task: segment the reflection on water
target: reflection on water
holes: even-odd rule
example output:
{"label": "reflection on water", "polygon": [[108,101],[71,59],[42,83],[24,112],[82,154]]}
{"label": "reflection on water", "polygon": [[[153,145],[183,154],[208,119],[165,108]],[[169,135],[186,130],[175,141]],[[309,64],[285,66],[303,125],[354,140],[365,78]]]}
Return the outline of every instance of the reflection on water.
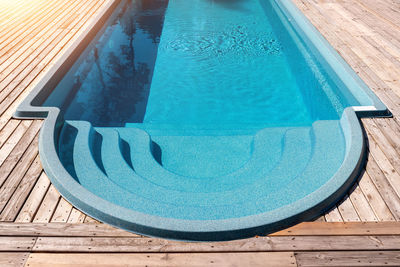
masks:
{"label": "reflection on water", "polygon": [[105,29],[103,34],[74,75],[74,82],[73,86],[77,94],[69,101],[67,110],[64,117],[70,120],[88,120],[95,126],[121,126],[126,122],[142,122],[144,115],[151,81],[166,8],[169,0],[140,0],[136,1],[126,1],[115,21]]}
{"label": "reflection on water", "polygon": [[240,11],[246,11],[248,10],[245,6],[247,0],[206,0],[209,2],[213,4],[216,4],[228,9]]}

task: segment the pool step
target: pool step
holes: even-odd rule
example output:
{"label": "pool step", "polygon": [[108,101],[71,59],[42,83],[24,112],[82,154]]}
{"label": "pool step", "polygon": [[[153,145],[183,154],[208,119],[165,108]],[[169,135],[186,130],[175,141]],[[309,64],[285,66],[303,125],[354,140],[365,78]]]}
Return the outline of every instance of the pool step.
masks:
{"label": "pool step", "polygon": [[[276,209],[293,200],[300,199],[326,182],[340,165],[344,155],[332,155],[335,147],[343,145],[343,138],[338,123],[330,121],[315,122],[313,127],[267,128],[258,132],[252,139],[251,156],[243,165],[229,173],[218,176],[202,177],[190,177],[177,174],[163,167],[154,157],[154,143],[160,140],[152,137],[140,128],[93,128],[87,123],[72,123],[78,130],[74,146],[74,166],[78,182],[96,194],[111,202],[136,211],[160,216],[190,219],[199,219],[203,216],[216,219],[228,218],[232,216],[240,217]],[[181,143],[178,137],[173,137],[171,142]],[[164,136],[163,141],[168,140],[168,136]],[[330,166],[322,164],[321,159]],[[160,149],[166,148],[161,145]]]}
{"label": "pool step", "polygon": [[[291,128],[294,125],[290,125],[291,127],[271,127],[271,125],[267,123],[262,124],[258,123],[256,124],[252,123],[210,124],[202,124],[198,125],[194,124],[188,124],[184,123],[180,124],[176,123],[172,124],[164,124],[142,123],[126,123],[124,128],[136,128],[144,130],[153,137],[156,136],[205,136],[209,135],[216,136],[244,135],[253,135],[261,129],[266,128],[273,129],[280,128],[282,129],[287,128]],[[297,127],[303,126],[302,124]]]}
{"label": "pool step", "polygon": [[[148,210],[161,214],[165,211],[168,210],[175,212],[179,212],[178,207],[153,200],[150,198],[145,198],[122,187],[112,181],[103,170],[103,164],[100,165],[95,151],[101,147],[103,139],[98,137],[99,134],[91,127],[90,123],[82,121],[74,121],[72,122],[68,122],[68,124],[78,129],[78,133],[76,137],[73,149],[73,161],[76,175],[75,179],[83,186],[96,195],[106,200],[126,208],[141,212],[145,212]],[[97,143],[92,141],[97,140]],[[123,162],[116,162],[116,164]]]}
{"label": "pool step", "polygon": [[[209,183],[211,188],[224,186],[230,186],[233,174],[238,179],[245,179],[260,172],[268,173],[278,162],[281,155],[282,143],[286,129],[276,129],[268,131],[261,131],[254,136],[196,136],[192,137],[188,136],[161,136],[152,137],[153,141],[153,151],[155,146],[164,154],[163,159],[156,161],[154,151],[151,152],[148,147],[142,147],[131,134],[131,130],[121,129],[117,129],[123,139],[131,145],[131,158],[136,171],[142,175],[147,177],[151,176],[175,177],[175,180],[181,181],[187,178],[200,178],[191,180],[198,180]],[[215,169],[217,164],[233,166],[230,169],[225,166],[220,167],[225,174],[217,175],[210,173],[209,169]],[[200,160],[206,161],[210,154],[207,150],[208,146],[216,155],[208,158],[212,163],[200,162]],[[200,170],[193,171],[194,175],[182,175],[180,172],[187,173],[196,168]],[[175,166],[180,160],[184,165],[188,165],[180,169]],[[203,149],[196,150],[197,143],[201,143]],[[231,157],[237,162],[233,164],[226,159]],[[220,150],[215,149],[217,142],[225,144],[221,146],[217,146]],[[241,153],[245,154],[237,156],[236,153]],[[246,178],[238,178],[244,175]],[[229,180],[228,184],[223,182]]]}

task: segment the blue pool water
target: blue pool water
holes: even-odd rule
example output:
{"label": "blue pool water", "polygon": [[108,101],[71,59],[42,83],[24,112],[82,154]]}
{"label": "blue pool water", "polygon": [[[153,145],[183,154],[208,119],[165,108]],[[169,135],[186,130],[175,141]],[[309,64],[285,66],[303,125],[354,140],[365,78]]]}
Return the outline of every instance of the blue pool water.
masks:
{"label": "blue pool water", "polygon": [[[123,126],[127,123],[166,124],[180,128],[192,125],[199,127],[215,127],[242,128],[248,126],[259,128],[277,126],[306,126],[319,119],[337,119],[345,107],[358,104],[355,99],[346,99],[339,94],[334,82],[323,76],[323,69],[318,69],[316,61],[303,47],[300,40],[296,43],[279,22],[267,0],[199,0],[193,1],[175,0],[169,2],[165,0],[127,2],[122,11],[100,38],[73,76],[78,91],[69,104],[65,114],[65,120],[88,120],[95,126]],[[48,105],[54,105],[50,97]],[[333,97],[329,92],[336,92]]]}
{"label": "blue pool water", "polygon": [[[26,111],[28,115],[51,110],[41,136],[41,157],[47,173],[61,193],[73,204],[95,218],[135,232],[177,239],[204,240],[224,240],[271,232],[299,221],[311,219],[319,215],[337,201],[351,185],[361,166],[364,148],[362,134],[353,106],[369,106],[363,110],[379,111],[379,101],[312,28],[291,3],[274,0],[133,0],[121,2],[107,21],[42,103],[40,108]],[[40,98],[46,89],[40,89]]]}

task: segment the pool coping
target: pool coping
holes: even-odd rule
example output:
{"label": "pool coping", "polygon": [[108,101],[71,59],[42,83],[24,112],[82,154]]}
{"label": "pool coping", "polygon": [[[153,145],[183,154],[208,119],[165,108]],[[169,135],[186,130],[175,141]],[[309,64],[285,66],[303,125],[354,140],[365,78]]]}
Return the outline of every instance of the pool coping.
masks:
{"label": "pool coping", "polygon": [[346,78],[344,82],[350,84],[349,88],[356,97],[360,94],[359,89],[366,93],[371,100],[372,106],[349,107],[344,110],[341,121],[350,145],[345,159],[340,169],[328,182],[308,196],[289,205],[273,211],[256,215],[233,219],[209,221],[182,220],[158,217],[137,212],[118,206],[98,197],[80,185],[64,168],[58,158],[56,147],[56,139],[63,124],[63,119],[59,109],[55,107],[41,107],[33,105],[44,100],[63,76],[70,66],[85,48],[121,1],[113,0],[108,2],[103,10],[95,16],[93,21],[88,25],[88,31],[83,31],[55,64],[38,83],[18,108],[14,116],[16,118],[46,118],[41,130],[39,140],[39,150],[43,166],[49,178],[62,195],[77,208],[95,218],[121,228],[131,231],[135,231],[149,235],[182,240],[218,241],[249,237],[262,233],[273,232],[319,215],[341,199],[359,175],[365,162],[365,147],[363,133],[358,118],[372,116],[390,116],[390,112],[386,107],[356,74],[301,12],[291,1],[274,0],[285,13],[304,33],[319,50],[323,48],[320,52],[341,79]]}

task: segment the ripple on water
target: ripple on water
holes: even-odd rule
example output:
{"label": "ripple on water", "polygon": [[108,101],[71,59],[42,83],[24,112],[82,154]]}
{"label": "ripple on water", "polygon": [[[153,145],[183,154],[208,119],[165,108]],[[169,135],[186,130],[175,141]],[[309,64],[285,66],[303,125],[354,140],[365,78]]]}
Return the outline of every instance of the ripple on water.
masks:
{"label": "ripple on water", "polygon": [[282,53],[282,49],[280,44],[273,35],[272,33],[260,35],[251,34],[247,27],[239,25],[220,32],[216,31],[201,32],[195,33],[183,33],[175,34],[174,38],[169,38],[168,43],[163,43],[160,49],[165,51],[170,50],[187,54],[188,55],[199,58],[230,55],[245,56],[249,56],[278,55]]}

